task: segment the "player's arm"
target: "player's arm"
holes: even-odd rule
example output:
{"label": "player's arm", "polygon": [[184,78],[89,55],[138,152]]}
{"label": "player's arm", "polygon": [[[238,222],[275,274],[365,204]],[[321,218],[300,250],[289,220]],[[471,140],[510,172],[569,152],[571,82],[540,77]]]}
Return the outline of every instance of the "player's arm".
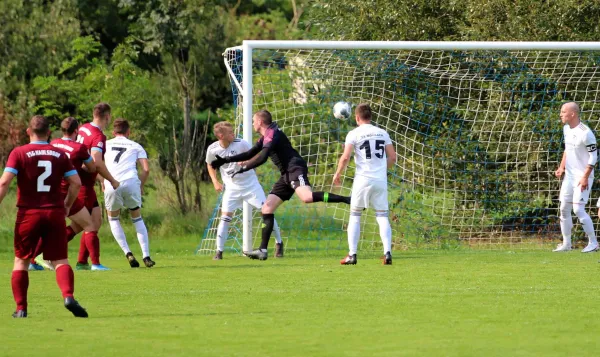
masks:
{"label": "player's arm", "polygon": [[88,152],[87,148],[83,145],[80,148],[82,157],[87,157],[83,162],[82,169],[90,173],[95,173],[96,171],[96,165],[92,157]]}
{"label": "player's arm", "polygon": [[12,180],[16,175],[14,172],[9,171],[5,170],[0,178],[0,203],[2,202],[6,195],[9,189],[10,184]]}
{"label": "player's arm", "polygon": [[141,169],[141,173],[139,174],[139,178],[141,182],[140,186],[141,188],[142,193],[143,193],[143,189],[146,182],[150,174],[150,170],[149,163],[147,158],[138,158],[138,160],[137,160],[140,165]]}
{"label": "player's arm", "polygon": [[354,148],[353,144],[346,143],[344,146],[344,151],[338,161],[338,163],[336,171],[334,175],[333,182],[336,186],[341,184],[341,174],[346,168],[350,160],[351,156],[351,154]]}
{"label": "player's arm", "polygon": [[[270,149],[269,147],[263,147],[259,152],[250,159],[246,161],[242,159],[243,160],[234,161],[232,162],[245,161],[243,164],[235,173],[236,174],[251,170],[263,164],[268,160]],[[235,155],[238,156],[240,155]]]}
{"label": "player's arm", "polygon": [[77,197],[81,186],[81,181],[79,176],[76,171],[72,171],[65,174],[65,179],[69,184],[67,195],[64,202],[65,207],[68,211],[70,209]]}
{"label": "player's arm", "polygon": [[387,165],[388,169],[392,167],[396,164],[397,160],[397,158],[395,150],[393,144],[389,144],[385,146],[385,150],[387,158]]}
{"label": "player's arm", "polygon": [[214,187],[216,191],[220,192],[223,190],[223,186],[218,180],[217,175],[217,171],[214,169],[213,169],[211,165],[207,165],[208,171],[210,177]]}
{"label": "player's arm", "polygon": [[586,168],[582,177],[579,184],[583,190],[587,189],[589,177],[594,169],[598,158],[596,142],[595,136],[589,131],[585,141],[586,148],[589,154]]}
{"label": "player's arm", "polygon": [[96,166],[96,171],[104,178],[109,181],[115,190],[119,187],[119,181],[115,180],[106,167],[105,163],[104,163],[101,150],[95,150],[93,147],[91,155],[94,162]]}

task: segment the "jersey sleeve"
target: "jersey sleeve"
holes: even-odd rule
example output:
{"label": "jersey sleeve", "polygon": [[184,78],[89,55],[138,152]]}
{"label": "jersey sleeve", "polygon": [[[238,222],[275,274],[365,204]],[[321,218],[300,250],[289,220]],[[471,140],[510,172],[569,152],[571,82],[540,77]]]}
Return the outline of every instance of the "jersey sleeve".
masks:
{"label": "jersey sleeve", "polygon": [[105,152],[106,146],[106,142],[105,138],[101,135],[94,135],[91,140],[90,149],[92,151],[99,151],[103,153]]}
{"label": "jersey sleeve", "polygon": [[16,175],[18,174],[18,173],[22,168],[22,162],[20,159],[20,155],[18,154],[18,150],[13,150],[10,154],[8,158],[4,172],[10,172]]}
{"label": "jersey sleeve", "polygon": [[137,150],[138,148],[137,159],[146,159],[148,158],[147,153],[144,148],[140,145],[138,145]]}
{"label": "jersey sleeve", "polygon": [[353,131],[351,131],[346,135],[345,145],[355,145],[355,139]]}
{"label": "jersey sleeve", "polygon": [[205,162],[208,164],[209,164],[215,160],[216,158],[212,151],[209,146],[209,148],[206,153],[206,158]]}
{"label": "jersey sleeve", "polygon": [[268,128],[265,134],[262,138],[262,148],[266,148],[270,150],[276,145],[279,139],[279,130],[274,128]]}
{"label": "jersey sleeve", "polygon": [[92,158],[86,146],[82,144],[79,149],[79,156],[82,160],[84,163],[88,163],[92,161]]}
{"label": "jersey sleeve", "polygon": [[77,172],[73,166],[70,159],[68,158],[66,154],[62,153],[59,158],[60,160],[62,169],[63,177],[67,177],[72,176],[77,174]]}
{"label": "jersey sleeve", "polygon": [[588,152],[597,150],[596,149],[596,143],[597,145],[596,139],[594,133],[590,130],[588,130],[586,134],[585,140],[585,144],[588,149]]}
{"label": "jersey sleeve", "polygon": [[391,145],[392,143],[391,139],[389,135],[389,133],[385,132],[384,133],[384,137],[385,145]]}

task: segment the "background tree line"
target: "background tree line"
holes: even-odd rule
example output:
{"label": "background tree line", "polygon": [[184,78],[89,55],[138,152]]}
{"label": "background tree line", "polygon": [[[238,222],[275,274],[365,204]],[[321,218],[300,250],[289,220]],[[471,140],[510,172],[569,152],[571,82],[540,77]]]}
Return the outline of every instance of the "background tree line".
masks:
{"label": "background tree line", "polygon": [[480,40],[583,41],[596,39],[600,6],[596,1],[474,0],[403,1],[383,0],[312,1],[308,0],[58,0],[4,0],[0,4],[0,156],[4,162],[12,147],[25,141],[23,126],[31,115],[39,113],[50,117],[56,126],[64,116],[72,115],[83,121],[91,120],[91,107],[100,100],[112,104],[115,116],[125,117],[132,122],[135,139],[143,143],[157,160],[164,174],[175,186],[177,193],[176,203],[182,213],[200,208],[200,183],[207,179],[203,162],[204,149],[211,140],[210,124],[217,120],[232,120],[229,115],[220,117],[217,113],[230,113],[232,102],[231,87],[223,63],[222,54],[225,48],[241,44],[244,39],[400,40]]}

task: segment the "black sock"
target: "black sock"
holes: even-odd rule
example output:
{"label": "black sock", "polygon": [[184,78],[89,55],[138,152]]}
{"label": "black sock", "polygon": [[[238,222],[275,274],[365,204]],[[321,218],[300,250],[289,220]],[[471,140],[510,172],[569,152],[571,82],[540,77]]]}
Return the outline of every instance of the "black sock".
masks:
{"label": "black sock", "polygon": [[340,203],[338,202],[350,203],[350,197],[345,196],[341,196],[336,194],[325,192],[313,192],[312,196],[313,198],[313,202],[322,202]]}
{"label": "black sock", "polygon": [[273,231],[274,223],[274,214],[263,214],[262,216],[263,220],[262,231],[262,239],[261,244],[259,249],[267,249],[272,231]]}

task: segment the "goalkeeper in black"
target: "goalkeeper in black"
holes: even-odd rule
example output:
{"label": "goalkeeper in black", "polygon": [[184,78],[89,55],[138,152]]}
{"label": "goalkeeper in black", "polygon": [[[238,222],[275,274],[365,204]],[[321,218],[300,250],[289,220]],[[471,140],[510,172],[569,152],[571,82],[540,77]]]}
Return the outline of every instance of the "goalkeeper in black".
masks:
{"label": "goalkeeper in black", "polygon": [[234,162],[240,163],[234,170],[233,175],[253,169],[265,163],[269,156],[281,173],[281,177],[274,185],[262,207],[262,216],[263,220],[262,237],[260,248],[251,252],[244,252],[252,259],[266,260],[268,244],[274,225],[274,213],[278,206],[292,197],[295,192],[304,203],[321,202],[342,202],[350,205],[350,197],[342,196],[325,192],[313,192],[308,179],[308,171],[307,164],[293,147],[287,137],[272,120],[271,112],[265,110],[260,110],[253,115],[253,129],[262,135],[256,144],[248,151],[240,154],[222,158],[218,156],[210,164],[215,170],[224,164]]}

